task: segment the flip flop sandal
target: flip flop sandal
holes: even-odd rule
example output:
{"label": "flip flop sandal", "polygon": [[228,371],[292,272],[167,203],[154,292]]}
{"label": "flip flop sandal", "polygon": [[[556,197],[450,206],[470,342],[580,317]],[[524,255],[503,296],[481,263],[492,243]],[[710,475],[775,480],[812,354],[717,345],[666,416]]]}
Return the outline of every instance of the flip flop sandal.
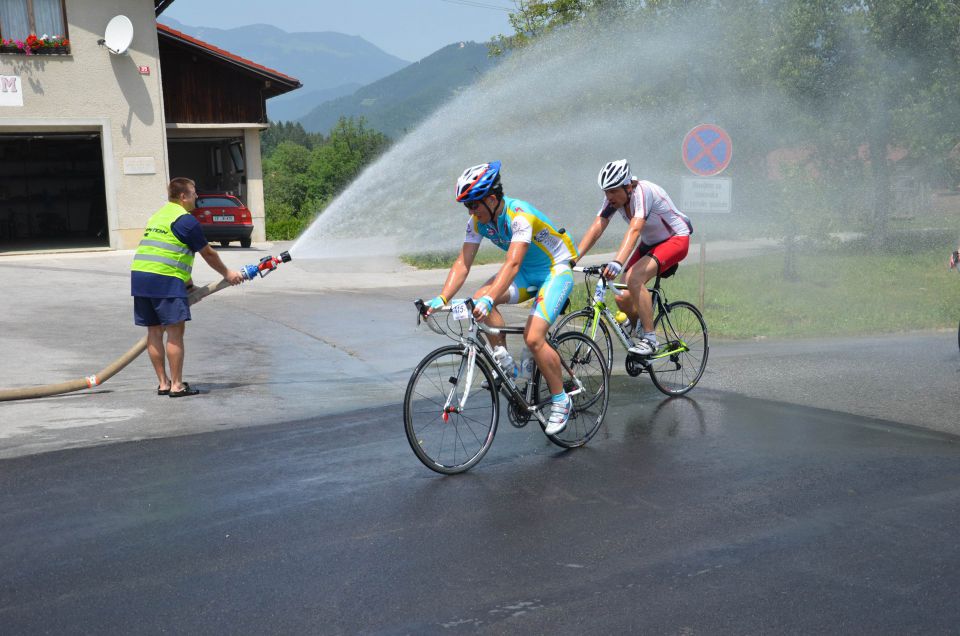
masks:
{"label": "flip flop sandal", "polygon": [[[158,384],[157,391],[157,395],[160,396],[169,395],[171,390],[169,388],[165,390],[160,389],[159,385]],[[189,387],[189,383],[185,382],[183,383],[184,387],[190,388]]]}
{"label": "flip flop sandal", "polygon": [[197,389],[192,389],[187,382],[183,383],[184,388],[180,391],[170,391],[168,395],[172,398],[182,397],[196,395],[201,392]]}

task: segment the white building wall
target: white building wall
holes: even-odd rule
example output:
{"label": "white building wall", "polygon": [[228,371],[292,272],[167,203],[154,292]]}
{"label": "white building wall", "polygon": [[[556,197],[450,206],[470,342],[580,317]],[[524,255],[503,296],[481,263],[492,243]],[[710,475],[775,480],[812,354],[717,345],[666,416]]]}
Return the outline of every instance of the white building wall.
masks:
{"label": "white building wall", "polygon": [[[166,185],[169,179],[156,24],[152,0],[65,0],[71,51],[70,56],[0,54],[0,75],[20,76],[23,95],[23,106],[0,106],[0,132],[99,131],[103,140],[110,246],[119,249],[129,249],[137,245],[148,217],[166,202]],[[98,44],[110,19],[117,14],[126,15],[133,24],[135,37],[126,55],[114,55]],[[138,67],[146,67],[150,72],[144,75]]]}
{"label": "white building wall", "polygon": [[252,241],[265,241],[265,211],[262,161],[259,129],[247,128],[244,132],[246,159],[247,191],[248,206],[251,211],[254,227]]}

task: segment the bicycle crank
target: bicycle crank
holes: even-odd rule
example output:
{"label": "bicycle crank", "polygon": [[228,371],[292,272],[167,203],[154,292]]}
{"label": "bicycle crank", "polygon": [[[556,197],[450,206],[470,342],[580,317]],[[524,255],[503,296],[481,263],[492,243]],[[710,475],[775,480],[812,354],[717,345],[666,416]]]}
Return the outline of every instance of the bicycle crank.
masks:
{"label": "bicycle crank", "polygon": [[531,420],[531,414],[525,406],[519,406],[514,400],[510,400],[507,411],[509,420],[512,425],[517,428],[523,428]]}
{"label": "bicycle crank", "polygon": [[636,377],[648,370],[649,366],[649,362],[646,357],[631,353],[628,353],[625,360],[625,367],[628,374],[632,377]]}

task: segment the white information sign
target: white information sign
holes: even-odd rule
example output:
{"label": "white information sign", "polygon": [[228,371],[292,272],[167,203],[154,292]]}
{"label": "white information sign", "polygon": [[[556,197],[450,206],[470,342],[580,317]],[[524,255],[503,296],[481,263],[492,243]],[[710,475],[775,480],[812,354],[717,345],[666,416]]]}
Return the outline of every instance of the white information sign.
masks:
{"label": "white information sign", "polygon": [[720,177],[706,177],[702,178],[682,177],[681,211],[686,214],[717,213],[730,213],[732,209],[732,179]]}
{"label": "white information sign", "polygon": [[23,107],[23,101],[22,84],[19,76],[0,75],[0,106]]}
{"label": "white information sign", "polygon": [[141,157],[125,157],[123,160],[123,172],[128,175],[149,174],[155,174],[156,172],[154,157],[146,156]]}

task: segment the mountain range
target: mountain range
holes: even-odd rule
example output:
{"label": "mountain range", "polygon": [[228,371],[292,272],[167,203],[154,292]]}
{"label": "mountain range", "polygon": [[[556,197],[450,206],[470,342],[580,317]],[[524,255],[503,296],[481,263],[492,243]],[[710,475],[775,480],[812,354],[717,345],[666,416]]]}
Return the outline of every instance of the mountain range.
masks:
{"label": "mountain range", "polygon": [[354,92],[358,87],[377,80],[409,65],[406,61],[385,52],[361,37],[334,32],[311,32],[289,33],[268,24],[257,24],[227,29],[190,26],[164,15],[159,21],[183,33],[300,80],[304,88],[267,100],[268,115],[273,121],[294,119],[303,115],[319,103]]}
{"label": "mountain range", "polygon": [[190,26],[164,16],[161,22],[186,34],[300,80],[304,87],[266,101],[270,121],[299,121],[307,131],[326,134],[340,117],[364,117],[370,127],[396,138],[417,124],[445,101],[470,85],[500,60],[489,57],[486,45],[469,42],[451,44],[416,62],[410,63],[385,52],[361,37],[332,32],[288,33],[272,25],[258,24],[228,29]]}
{"label": "mountain range", "polygon": [[371,127],[395,138],[414,126],[445,101],[472,84],[498,61],[489,56],[486,45],[472,42],[463,42],[447,46],[424,58],[390,75],[360,88],[350,95],[339,97],[321,104],[298,120],[307,131],[326,133],[341,116],[354,117],[363,116]]}

